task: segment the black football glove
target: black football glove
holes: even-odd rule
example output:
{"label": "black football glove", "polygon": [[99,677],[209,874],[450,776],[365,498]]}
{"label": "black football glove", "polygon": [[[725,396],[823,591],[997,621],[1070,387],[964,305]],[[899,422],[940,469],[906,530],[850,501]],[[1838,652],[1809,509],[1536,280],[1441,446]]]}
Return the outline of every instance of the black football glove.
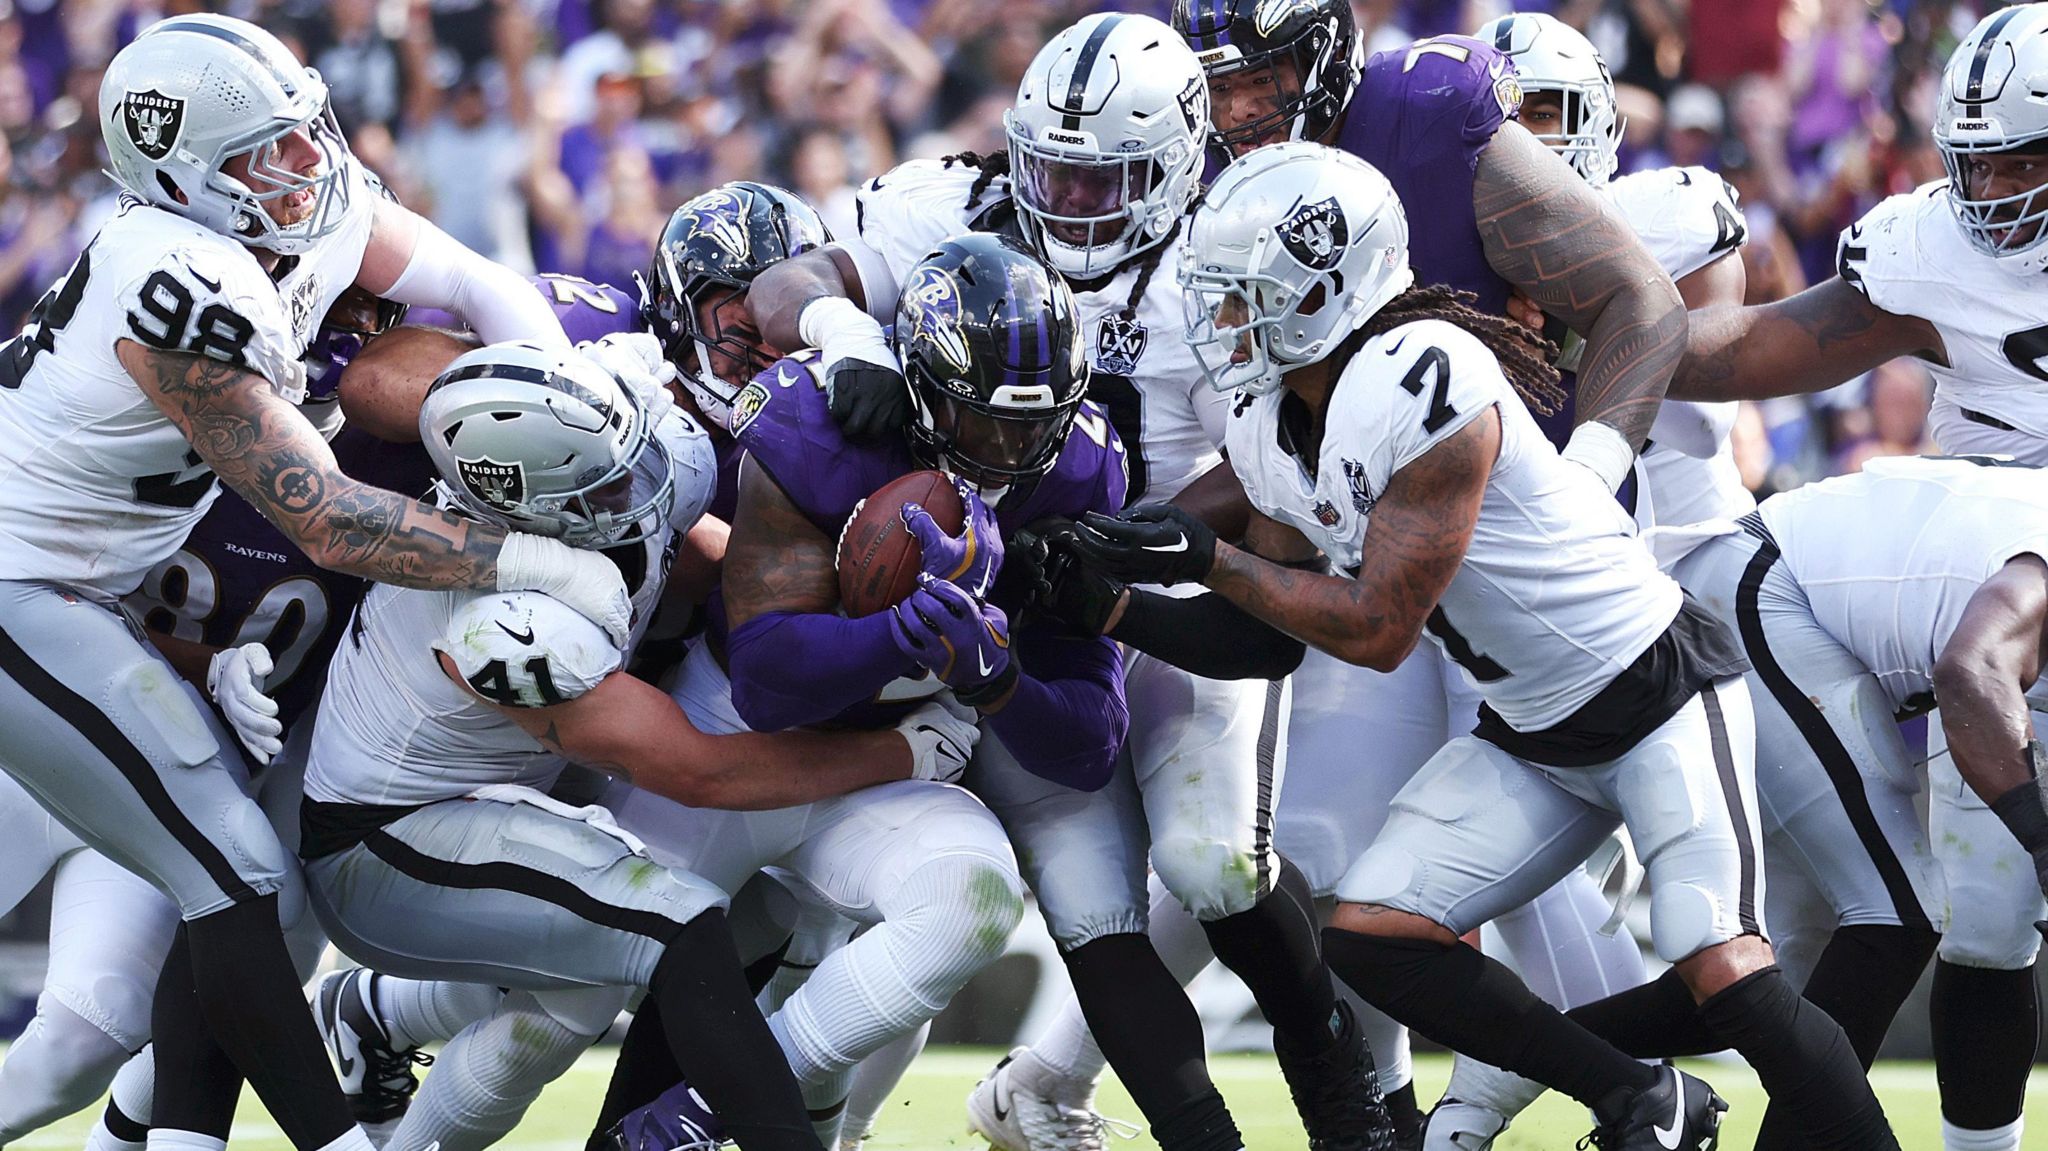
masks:
{"label": "black football glove", "polygon": [[1077,525],[1062,517],[1047,517],[1023,528],[1012,540],[1010,558],[1026,574],[1028,604],[1082,635],[1097,636],[1103,633],[1110,617],[1126,591],[1126,586],[1084,563],[1071,547]]}
{"label": "black football glove", "polygon": [[908,425],[912,416],[912,406],[907,382],[897,367],[848,358],[832,362],[827,369],[826,380],[830,414],[845,436],[852,441],[875,440],[895,434]]}
{"label": "black football glove", "polygon": [[1072,550],[1103,574],[1126,584],[1158,584],[1197,583],[1206,579],[1214,565],[1216,537],[1213,531],[1191,514],[1171,504],[1154,504],[1126,510],[1114,518],[1093,512],[1085,513],[1072,536]]}

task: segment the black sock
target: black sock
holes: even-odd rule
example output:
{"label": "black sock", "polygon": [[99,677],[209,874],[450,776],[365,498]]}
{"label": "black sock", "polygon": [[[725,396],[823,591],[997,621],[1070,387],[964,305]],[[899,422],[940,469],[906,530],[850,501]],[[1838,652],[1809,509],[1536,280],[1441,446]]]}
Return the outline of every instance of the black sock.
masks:
{"label": "black sock", "polygon": [[310,1012],[280,928],[275,894],[239,903],[184,924],[193,972],[192,983],[216,1040],[246,1078],[290,1142],[301,1151],[324,1147],[356,1126]]}
{"label": "black sock", "polygon": [[1773,965],[1745,977],[1708,999],[1698,1008],[1704,1021],[1751,1065],[1774,1105],[1785,1108],[1798,1123],[1806,1141],[1801,1146],[1818,1151],[1896,1151],[1899,1145],[1840,1025],[1819,1008],[1800,997],[1782,971]]}
{"label": "black sock", "polygon": [[1943,1116],[1951,1125],[1970,1130],[1991,1130],[2008,1125],[2020,1117],[2038,1035],[2038,1008],[2033,967],[2013,971],[1968,967],[1937,960],[1931,998],[1934,1050]]}
{"label": "black sock", "polygon": [[[1206,1070],[1204,1040],[1198,1014],[1145,935],[1131,933],[1105,935],[1063,954],[1079,1004],[1101,1051],[1147,1119],[1165,1151],[1182,1151],[1166,1142],[1160,1127],[1210,1133],[1215,1125],[1201,1104],[1213,1094],[1219,1109],[1223,1107]],[[1234,1140],[1238,1136],[1226,1108],[1221,1110],[1221,1122]],[[1232,1151],[1243,1144],[1239,1139],[1229,1144]],[[1184,1145],[1191,1149],[1207,1145],[1197,1142]]]}
{"label": "black sock", "polygon": [[1322,947],[1332,970],[1374,1007],[1442,1045],[1561,1090],[1591,1107],[1619,1086],[1648,1089],[1656,1086],[1656,1072],[1615,1049],[1537,998],[1511,971],[1463,943],[1448,946],[1428,941],[1378,937],[1326,927]]}
{"label": "black sock", "polygon": [[153,1059],[162,1065],[156,1068],[152,1122],[159,1127],[227,1139],[242,1084],[241,1074],[213,1037],[193,983],[186,925],[180,924],[166,956],[152,1000],[151,1031],[158,1036]]}
{"label": "black sock", "polygon": [[643,1010],[658,1009],[677,1067],[719,1118],[728,1137],[746,1151],[821,1151],[795,1078],[745,983],[742,967],[722,911],[714,909],[697,916],[671,939],[656,967]]}
{"label": "black sock", "polygon": [[1675,969],[1669,969],[1658,979],[1567,1011],[1568,1017],[1635,1059],[1653,1059],[1706,1054],[1723,1050],[1728,1045],[1701,1020],[1694,996]]}
{"label": "black sock", "polygon": [[1337,1004],[1332,978],[1321,956],[1312,891],[1305,877],[1283,856],[1274,888],[1251,909],[1202,925],[1216,956],[1245,982],[1280,1042],[1290,1050],[1308,1056],[1319,1054],[1335,1041],[1330,1026]]}
{"label": "black sock", "polygon": [[102,1122],[111,1136],[124,1142],[135,1143],[145,1142],[149,1130],[148,1126],[128,1116],[120,1110],[117,1104],[110,1098],[103,1112]]}
{"label": "black sock", "polygon": [[1163,1151],[1242,1151],[1244,1143],[1220,1093],[1211,1085],[1205,1092],[1181,1105],[1178,1109],[1151,1124],[1151,1134]]}
{"label": "black sock", "polygon": [[650,997],[635,1013],[622,1042],[605,1095],[586,1145],[586,1151],[603,1151],[604,1141],[613,1126],[629,1113],[651,1102],[684,1077],[673,1056],[658,1008]]}
{"label": "black sock", "polygon": [[[1914,986],[1939,942],[1939,934],[1926,929],[1896,925],[1858,925],[1839,928],[1823,951],[1802,993],[1805,999],[1831,1016],[1842,1028],[1863,1069],[1871,1066],[1895,1015]],[[1789,1107],[1774,1105],[1767,1109],[1755,1145],[1756,1151],[1802,1151],[1806,1142]]]}
{"label": "black sock", "polygon": [[1419,1135],[1425,1117],[1419,1106],[1412,1080],[1396,1090],[1384,1092],[1387,1109],[1398,1137],[1405,1139]]}

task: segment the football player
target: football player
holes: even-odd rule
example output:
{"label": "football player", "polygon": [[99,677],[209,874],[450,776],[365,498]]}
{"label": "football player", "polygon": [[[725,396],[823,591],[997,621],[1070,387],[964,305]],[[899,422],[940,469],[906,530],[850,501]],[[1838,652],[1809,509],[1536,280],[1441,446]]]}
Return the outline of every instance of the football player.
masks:
{"label": "football player", "polygon": [[[1884,201],[1841,234],[1836,276],[1771,306],[1712,309],[1695,315],[1673,393],[1702,401],[1753,399],[1826,389],[1906,354],[1924,360],[1937,383],[1929,427],[1944,452],[2003,454],[2034,465],[2048,465],[2048,406],[2042,357],[2048,345],[2033,277],[2048,265],[2048,114],[2033,94],[2030,79],[2048,65],[2048,3],[2008,6],[1988,15],[1958,44],[1941,77],[1932,131],[1949,177]],[[1945,758],[1930,764],[1932,842],[1949,891],[1931,1004],[1948,1149],[2005,1148],[2016,1138],[2038,1026],[2034,968],[2042,938],[2028,926],[2042,913],[2021,849]]]}
{"label": "football player", "polygon": [[[513,993],[449,1044],[441,1064],[472,1089],[440,1123],[466,1151],[503,1135],[554,1074],[606,1029],[633,989],[644,988],[673,1035],[720,1034],[721,1049],[679,1048],[673,1055],[719,1108],[742,1146],[816,1148],[795,1087],[745,987],[715,887],[653,860],[600,809],[572,809],[541,795],[568,760],[601,767],[663,796],[744,808],[777,808],[892,779],[958,773],[974,740],[972,726],[931,709],[894,729],[860,733],[716,736],[700,732],[658,690],[620,671],[626,649],[549,595],[439,592],[380,585],[365,599],[335,660],[307,766],[304,855],[313,905],[345,953],[395,975],[499,984]],[[440,477],[440,499],[474,517],[551,531],[622,569],[642,621],[662,595],[668,552],[709,500],[714,471],[706,437],[676,413],[651,428],[639,399],[583,356],[528,344],[491,345],[457,360],[428,393],[419,420]]]}
{"label": "football player", "polygon": [[226,737],[181,685],[171,665],[141,644],[111,605],[180,545],[225,479],[320,565],[366,577],[439,587],[554,588],[622,634],[629,609],[622,582],[601,560],[545,538],[472,523],[346,475],[315,427],[293,407],[306,388],[298,357],[333,302],[353,283],[392,301],[452,306],[491,334],[561,337],[515,277],[374,192],[335,125],[322,81],[261,27],[202,14],[155,23],[115,56],[102,78],[98,118],[124,202],[0,355],[0,540],[0,662],[4,662],[0,765],[89,845],[149,879],[177,900],[184,921],[160,982],[153,1028],[164,1069],[152,1140],[215,1149],[226,1137],[244,1072],[297,1148],[364,1148],[301,1002],[278,922],[296,916],[297,870],[229,766]]}
{"label": "football player", "polygon": [[[1839,1026],[1792,992],[1762,937],[1746,667],[1732,636],[1663,576],[1606,490],[1547,446],[1528,411],[1563,397],[1527,330],[1462,306],[1446,288],[1415,288],[1405,259],[1406,225],[1390,184],[1367,164],[1317,144],[1288,144],[1244,156],[1212,186],[1195,216],[1182,281],[1215,384],[1243,390],[1225,446],[1259,514],[1240,550],[1172,506],[1083,519],[1071,545],[1091,563],[1124,581],[1203,582],[1253,619],[1367,667],[1396,667],[1424,633],[1474,676],[1486,701],[1475,734],[1450,742],[1398,795],[1384,828],[1339,886],[1340,905],[1322,939],[1332,966],[1372,1004],[1448,1046],[1559,1087],[1593,1108],[1603,1147],[1713,1146],[1725,1104],[1690,1076],[1638,1063],[1538,1000],[1506,970],[1458,941],[1460,934],[1525,901],[1579,863],[1619,824],[1626,823],[1651,875],[1655,942],[1690,992],[1673,1014],[1693,1015],[1753,1063],[1767,1089],[1802,1116],[1813,1147],[1897,1147]],[[1317,574],[1282,565],[1320,555],[1342,574]],[[1230,642],[1220,617],[1209,642]]]}
{"label": "football player", "polygon": [[[688,656],[674,692],[699,725],[716,731],[773,730],[822,723],[870,727],[921,699],[948,698],[978,710],[989,734],[966,781],[983,797],[1022,794],[1055,813],[1076,809],[1107,784],[1126,729],[1122,666],[1113,643],[1005,614],[1021,603],[1021,588],[998,580],[1006,535],[1036,516],[1122,506],[1125,480],[1121,450],[1101,412],[1082,400],[1088,377],[1072,293],[1026,249],[996,236],[969,234],[942,243],[909,271],[919,290],[901,295],[893,350],[908,367],[919,420],[908,433],[860,444],[843,438],[828,410],[819,357],[806,353],[779,361],[735,396],[732,430],[747,454],[711,641]],[[656,850],[729,890],[770,864],[798,880],[807,899],[872,927],[826,958],[771,1020],[825,1135],[833,1132],[855,1063],[933,1016],[973,973],[999,956],[1023,910],[1022,884],[1001,826],[982,803],[959,789],[898,785],[789,811],[747,814],[605,801]],[[905,523],[921,539],[925,580],[904,604],[856,619],[841,615],[834,540],[869,492],[922,467],[956,475],[970,518],[959,536],[945,536],[922,510],[905,508]],[[626,1145],[638,1147],[642,1135],[645,1115],[622,1125]],[[1059,845],[1068,853],[1092,850],[1084,841]]]}
{"label": "football player", "polygon": [[[862,310],[909,293],[908,269],[934,242],[967,229],[1019,235],[1074,287],[1093,369],[1088,396],[1104,408],[1127,449],[1132,502],[1173,500],[1223,524],[1243,520],[1244,501],[1218,451],[1228,399],[1201,386],[1171,271],[1184,242],[1182,219],[1198,188],[1208,101],[1198,62],[1167,26],[1149,17],[1109,13],[1089,16],[1052,38],[1027,68],[1008,118],[1008,154],[903,164],[860,189],[861,237],[778,266],[757,280],[748,302],[767,339],[818,347],[834,411],[847,413],[849,432],[888,423],[867,403],[894,379],[876,323]],[[1210,680],[1135,652],[1127,654],[1131,723],[1129,779],[1056,810],[1028,793],[984,794],[1009,832],[1104,1051],[1168,1151],[1236,1151],[1243,1141],[1206,1072],[1199,1019],[1147,938],[1147,862],[1172,894],[1198,917],[1216,953],[1248,982],[1279,1034],[1284,1069],[1317,1146],[1366,1147],[1389,1138],[1366,1043],[1316,951],[1308,883],[1272,846],[1272,814],[1285,771],[1286,662],[1271,667],[1267,682]],[[1052,842],[1087,842],[1087,850],[1052,851]]]}

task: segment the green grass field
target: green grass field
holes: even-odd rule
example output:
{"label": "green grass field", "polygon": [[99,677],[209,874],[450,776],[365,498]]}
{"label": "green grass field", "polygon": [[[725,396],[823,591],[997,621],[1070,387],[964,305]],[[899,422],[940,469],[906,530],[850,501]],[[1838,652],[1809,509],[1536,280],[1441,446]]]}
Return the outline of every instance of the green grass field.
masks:
{"label": "green grass field", "polygon": [[[966,1135],[962,1099],[999,1053],[987,1049],[945,1048],[931,1050],[920,1060],[886,1108],[870,1146],[875,1151],[923,1151],[952,1148],[970,1151],[983,1145]],[[1270,1057],[1224,1056],[1212,1060],[1212,1072],[1231,1104],[1252,1151],[1298,1151],[1304,1144],[1286,1092]],[[592,1053],[546,1093],[512,1137],[500,1145],[510,1151],[577,1151],[608,1075],[609,1052]],[[1941,1147],[1933,1071],[1925,1064],[1882,1063],[1873,1077],[1906,1151],[1937,1151]],[[1504,1151],[1567,1151],[1587,1130],[1583,1110],[1552,1095],[1523,1117],[1497,1145]],[[1748,1151],[1762,1111],[1763,1095],[1746,1068],[1734,1064],[1706,1063],[1691,1068],[1711,1081],[1732,1104],[1721,1146],[1728,1151]],[[252,1097],[246,1097],[232,1145],[238,1151],[287,1151],[285,1143]],[[18,1149],[80,1147],[92,1111],[10,1145]],[[2037,1076],[2028,1107],[2041,1123],[2026,1138],[2027,1151],[2048,1151],[2048,1076]],[[1426,1057],[1417,1061],[1422,1097],[1433,1100],[1450,1072],[1448,1058]],[[1102,1093],[1102,1108],[1109,1114],[1132,1119],[1137,1113],[1119,1087],[1109,1083]],[[1118,1145],[1139,1151],[1155,1146],[1146,1137]]]}

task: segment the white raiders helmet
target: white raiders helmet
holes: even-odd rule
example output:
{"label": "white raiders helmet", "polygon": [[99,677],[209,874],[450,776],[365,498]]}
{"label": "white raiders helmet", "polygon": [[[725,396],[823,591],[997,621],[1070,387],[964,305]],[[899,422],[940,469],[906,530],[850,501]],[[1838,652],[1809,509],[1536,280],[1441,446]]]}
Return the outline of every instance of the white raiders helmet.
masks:
{"label": "white raiders helmet", "polygon": [[1583,34],[1551,16],[1543,13],[1511,13],[1485,24],[1473,36],[1491,44],[1512,60],[1523,94],[1552,92],[1560,96],[1561,133],[1537,133],[1538,139],[1554,149],[1588,180],[1596,185],[1608,183],[1618,171],[1617,150],[1623,131],[1610,72],[1591,42]]}
{"label": "white raiders helmet", "polygon": [[630,391],[604,369],[573,350],[510,341],[484,347],[459,357],[431,384],[419,412],[420,436],[439,474],[439,487],[451,502],[482,518],[514,529],[555,537],[575,547],[603,548],[659,528],[670,517],[676,481],[674,463]]}
{"label": "white raiders helmet", "polygon": [[1984,18],[1959,44],[1944,69],[1932,132],[1948,173],[1950,202],[1961,231],[1975,248],[1989,255],[2014,262],[2022,271],[2039,271],[2048,266],[2048,175],[2035,188],[2009,196],[1980,198],[1970,193],[1968,166],[1975,155],[2020,150],[2042,150],[2043,173],[2048,173],[2048,4],[2034,3],[2004,8]]}
{"label": "white raiders helmet", "polygon": [[[154,24],[114,56],[103,77],[99,94],[99,118],[114,177],[125,190],[151,204],[248,244],[283,254],[302,253],[345,221],[349,204],[350,152],[330,109],[327,88],[316,71],[301,64],[280,41],[259,26],[237,19],[205,14],[172,17]],[[322,158],[313,175],[299,175],[275,163],[278,141],[304,129]],[[300,222],[280,227],[263,208],[266,202],[305,191],[313,196],[311,211]],[[224,174],[222,165],[242,153],[251,153],[250,184]]]}
{"label": "white raiders helmet", "polygon": [[[1195,212],[1179,274],[1188,316],[1187,339],[1213,388],[1263,395],[1278,387],[1285,370],[1321,360],[1412,283],[1405,216],[1391,184],[1378,170],[1355,156],[1312,142],[1291,142],[1258,148],[1234,162],[1220,174]],[[1250,355],[1244,363],[1231,359],[1241,349]]]}
{"label": "white raiders helmet", "polygon": [[1210,119],[1208,91],[1200,63],[1181,37],[1152,16],[1098,12],[1057,34],[1035,57],[1021,81],[1014,107],[1004,116],[1010,151],[1012,192],[1027,239],[1058,272],[1075,279],[1100,276],[1165,241],[1198,192],[1204,141]]}

